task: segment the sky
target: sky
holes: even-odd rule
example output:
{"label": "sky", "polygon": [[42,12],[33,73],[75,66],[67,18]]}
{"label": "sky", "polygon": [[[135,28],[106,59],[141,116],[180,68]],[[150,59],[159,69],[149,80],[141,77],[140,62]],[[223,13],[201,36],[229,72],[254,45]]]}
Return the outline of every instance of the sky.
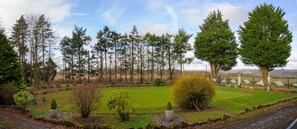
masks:
{"label": "sky", "polygon": [[[232,30],[237,38],[238,39],[237,31],[239,27],[244,22],[248,20],[248,13],[252,11],[256,6],[264,3],[271,4],[277,7],[278,6],[283,9],[287,14],[283,17],[288,21],[289,29],[293,34],[292,51],[287,66],[282,69],[297,69],[297,0],[211,0],[0,0],[0,23],[5,28],[8,35],[10,34],[13,25],[21,15],[34,14],[45,14],[53,24],[53,29],[58,37],[57,44],[59,44],[60,37],[70,36],[75,24],[76,26],[87,28],[87,34],[93,38],[91,44],[96,43],[96,33],[106,25],[110,27],[111,29],[121,33],[129,33],[134,25],[138,28],[139,32],[144,35],[147,32],[154,33],[158,35],[165,33],[175,34],[179,28],[183,28],[190,34],[194,34],[189,41],[192,46],[197,32],[200,32],[199,26],[211,11],[220,10],[223,15],[223,19],[229,19],[229,23]],[[185,65],[185,70],[205,70],[208,63],[197,59],[196,59],[190,64]],[[232,69],[256,69],[256,67],[246,66],[238,59],[238,65]],[[54,60],[58,60],[61,59],[61,55],[56,53]],[[189,52],[185,55],[188,57],[194,57],[193,52]]]}

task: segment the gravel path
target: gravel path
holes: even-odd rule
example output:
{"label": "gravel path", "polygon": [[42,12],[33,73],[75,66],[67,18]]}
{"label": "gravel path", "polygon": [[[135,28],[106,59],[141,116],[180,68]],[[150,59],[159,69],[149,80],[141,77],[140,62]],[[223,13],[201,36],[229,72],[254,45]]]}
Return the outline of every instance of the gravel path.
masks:
{"label": "gravel path", "polygon": [[2,111],[0,111],[0,129],[22,129],[26,128],[27,129],[45,129],[54,128],[50,126],[30,120],[16,116],[14,116],[10,114],[6,113]]}
{"label": "gravel path", "polygon": [[259,116],[252,118],[240,120],[235,123],[231,123],[234,125],[228,125],[222,128],[243,129],[284,129],[288,127],[294,120],[297,116],[297,104],[296,106],[292,106],[276,110],[269,112],[261,116]]}
{"label": "gravel path", "polygon": [[293,101],[289,106],[281,107],[255,116],[238,120],[236,120],[232,122],[228,121],[215,123],[211,125],[192,127],[190,128],[200,129],[204,128],[219,129],[286,129],[297,117],[297,101]]}

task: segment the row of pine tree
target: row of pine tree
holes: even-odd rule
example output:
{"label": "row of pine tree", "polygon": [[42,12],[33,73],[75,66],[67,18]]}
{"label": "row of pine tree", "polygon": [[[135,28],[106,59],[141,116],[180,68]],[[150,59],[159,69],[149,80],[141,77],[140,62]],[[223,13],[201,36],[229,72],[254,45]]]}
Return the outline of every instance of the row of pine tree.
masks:
{"label": "row of pine tree", "polygon": [[[95,39],[96,43],[90,45],[91,37],[86,34],[87,29],[75,26],[71,37],[63,37],[59,44],[63,59],[58,62],[64,61],[62,69],[63,79],[70,83],[84,83],[96,80],[96,82],[105,83],[120,83],[135,84],[152,83],[156,79],[167,80],[171,81],[181,74],[185,63],[191,63],[194,58],[186,58],[185,54],[189,51],[193,50],[196,58],[210,63],[212,77],[216,78],[220,70],[229,70],[237,64],[236,60],[239,56],[244,64],[256,66],[261,70],[265,87],[267,83],[268,72],[277,67],[281,67],[287,64],[287,60],[291,53],[292,34],[289,30],[287,21],[282,18],[286,14],[280,7],[276,8],[272,5],[263,4],[255,8],[249,15],[249,20],[245,22],[238,29],[239,39],[238,44],[233,32],[230,28],[228,20],[223,20],[223,15],[219,10],[211,12],[200,27],[201,31],[197,33],[193,48],[188,42],[192,35],[187,33],[184,29],[179,29],[175,35],[166,34],[158,35],[147,33],[141,36],[135,25],[129,33],[119,33],[112,30],[107,26],[99,30]],[[44,16],[29,15],[25,17],[21,16],[13,27],[12,34],[10,38],[15,48],[18,52],[20,64],[23,68],[24,80],[30,85],[48,84],[54,79],[57,73],[55,62],[52,59],[53,47],[56,41],[56,37],[54,33],[49,19]]]}

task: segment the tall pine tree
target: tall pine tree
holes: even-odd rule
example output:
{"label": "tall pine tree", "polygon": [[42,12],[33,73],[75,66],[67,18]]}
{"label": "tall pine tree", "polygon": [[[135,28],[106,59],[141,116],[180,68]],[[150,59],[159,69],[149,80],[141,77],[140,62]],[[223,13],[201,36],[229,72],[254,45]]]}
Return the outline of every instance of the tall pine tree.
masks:
{"label": "tall pine tree", "polygon": [[9,84],[11,84],[19,88],[20,89],[24,89],[25,87],[24,83],[23,85],[23,80],[22,69],[20,63],[18,59],[18,55],[17,54],[14,50],[12,45],[10,41],[9,41],[4,33],[4,29],[0,28],[0,88],[1,88]]}
{"label": "tall pine tree", "polygon": [[10,38],[11,39],[13,44],[15,48],[17,48],[19,56],[19,62],[21,63],[23,71],[24,79],[24,80],[28,80],[29,76],[26,76],[29,70],[27,66],[26,57],[27,52],[29,51],[28,44],[28,36],[29,32],[28,28],[28,24],[26,20],[23,15],[16,21],[16,24],[14,24],[12,34]]}
{"label": "tall pine tree", "polygon": [[86,33],[87,29],[83,29],[85,28],[75,26],[74,29],[73,33],[72,31],[72,36],[71,43],[73,46],[74,55],[77,57],[77,63],[76,61],[77,67],[77,71],[79,82],[80,84],[82,81],[81,77],[84,76],[85,70],[86,70],[85,67],[84,67],[87,62],[87,57],[88,53],[86,49],[84,47],[89,44],[90,40],[91,42],[91,37],[86,35]]}
{"label": "tall pine tree", "polygon": [[[244,64],[248,65],[257,66],[260,70],[263,78],[264,86],[267,86],[267,80],[268,72],[272,70],[277,67],[282,67],[286,65],[288,61],[287,60],[291,53],[291,47],[290,43],[292,42],[292,34],[289,30],[287,20],[283,19],[285,12],[279,7],[276,8],[272,5],[262,4],[264,5],[257,6],[249,15],[249,20],[245,22],[243,26],[240,26],[239,33],[241,46],[240,47],[239,52],[242,57],[241,59]],[[267,87],[270,89],[272,87]]]}
{"label": "tall pine tree", "polygon": [[187,34],[187,32],[183,29],[179,29],[177,34],[175,35],[174,42],[175,42],[174,51],[178,56],[179,59],[178,62],[180,65],[180,75],[182,75],[183,68],[183,64],[187,63],[190,59],[191,58],[185,58],[185,54],[186,52],[191,50],[191,47],[189,43],[188,44],[188,40],[192,37],[192,34]]}
{"label": "tall pine tree", "polygon": [[234,34],[230,28],[228,22],[228,20],[224,20],[223,21],[221,12],[219,10],[217,11],[211,12],[208,17],[204,21],[204,22],[200,27],[201,32],[198,32],[194,45],[194,49],[195,49],[194,53],[197,58],[210,63],[211,71],[212,78],[217,78],[219,70],[229,70],[236,65],[237,51],[237,45],[236,43]]}

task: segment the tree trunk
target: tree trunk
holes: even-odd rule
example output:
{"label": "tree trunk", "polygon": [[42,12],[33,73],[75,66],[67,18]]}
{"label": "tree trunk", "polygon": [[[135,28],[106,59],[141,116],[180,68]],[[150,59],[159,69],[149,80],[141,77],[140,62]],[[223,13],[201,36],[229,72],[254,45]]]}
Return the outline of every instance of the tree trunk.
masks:
{"label": "tree trunk", "polygon": [[164,67],[165,59],[164,55],[165,53],[166,52],[162,51],[162,59],[161,72],[161,79],[163,79],[163,72],[165,68]]}
{"label": "tree trunk", "polygon": [[87,81],[89,84],[90,80],[90,75],[91,71],[90,62],[90,51],[88,51],[88,77]]}
{"label": "tree trunk", "polygon": [[269,80],[267,80],[269,69],[270,68],[262,66],[261,68],[260,66],[260,69],[262,76],[264,87],[267,87],[269,91],[271,90],[271,86],[268,86],[268,82],[267,81]]}
{"label": "tree trunk", "polygon": [[153,83],[154,77],[154,50],[152,45],[152,49],[151,54],[152,52],[151,59],[151,83]]}
{"label": "tree trunk", "polygon": [[219,66],[213,63],[210,63],[211,71],[211,78],[213,79],[217,79],[219,70],[218,67]]}
{"label": "tree trunk", "polygon": [[143,81],[143,55],[141,53],[140,58],[141,58],[140,61],[140,82],[142,85]]}
{"label": "tree trunk", "polygon": [[110,53],[109,58],[109,64],[110,62],[109,67],[109,83],[112,83],[112,71],[111,67],[112,63],[112,58]]}
{"label": "tree trunk", "polygon": [[103,78],[105,84],[105,79],[109,78],[108,77],[107,73],[108,73],[107,69],[108,71],[107,66],[107,52],[105,50],[104,54],[105,60],[105,67],[104,74],[106,74],[104,80]]}
{"label": "tree trunk", "polygon": [[134,44],[132,40],[131,44],[132,42],[131,56],[131,64],[130,77],[130,83],[133,84],[134,78]]}
{"label": "tree trunk", "polygon": [[122,64],[120,60],[119,65],[120,69],[119,67],[120,72],[119,70],[120,73],[119,74],[120,76],[119,81],[122,82],[122,78],[123,74]]}
{"label": "tree trunk", "polygon": [[70,75],[71,79],[71,80],[73,84],[74,74],[74,56],[72,52],[71,55],[71,77]]}
{"label": "tree trunk", "polygon": [[100,82],[102,85],[103,75],[103,54],[101,50],[100,55]]}
{"label": "tree trunk", "polygon": [[34,65],[34,72],[33,70],[34,74],[34,85],[37,86],[38,80],[38,42],[36,38],[35,41],[35,48],[34,46],[35,50],[34,53],[35,51],[34,55],[35,53],[35,61],[33,65]]}
{"label": "tree trunk", "polygon": [[124,56],[125,64],[124,64],[125,78],[125,83],[127,83],[127,70],[126,66],[127,60],[127,54],[125,50]]}
{"label": "tree trunk", "polygon": [[78,52],[78,71],[79,83],[81,83],[81,74],[80,76],[81,70],[81,51],[79,47]]}
{"label": "tree trunk", "polygon": [[172,79],[172,70],[171,57],[171,50],[169,46],[168,51],[168,64],[169,78],[170,82]]}
{"label": "tree trunk", "polygon": [[115,42],[115,51],[114,56],[115,66],[114,64],[115,68],[114,66],[115,72],[114,70],[115,74],[114,72],[115,76],[115,82],[116,84],[118,80],[116,79],[118,79],[117,74],[118,74],[117,67],[118,63],[117,65],[117,59],[118,61],[117,56],[117,47]]}
{"label": "tree trunk", "polygon": [[181,55],[179,60],[180,62],[180,77],[182,74],[182,64],[183,66],[182,59],[182,58]]}
{"label": "tree trunk", "polygon": [[147,56],[147,61],[146,59],[147,63],[146,62],[147,65],[146,71],[147,75],[147,81],[150,80],[150,57],[149,50],[149,46],[147,46],[147,54],[146,52]]}

